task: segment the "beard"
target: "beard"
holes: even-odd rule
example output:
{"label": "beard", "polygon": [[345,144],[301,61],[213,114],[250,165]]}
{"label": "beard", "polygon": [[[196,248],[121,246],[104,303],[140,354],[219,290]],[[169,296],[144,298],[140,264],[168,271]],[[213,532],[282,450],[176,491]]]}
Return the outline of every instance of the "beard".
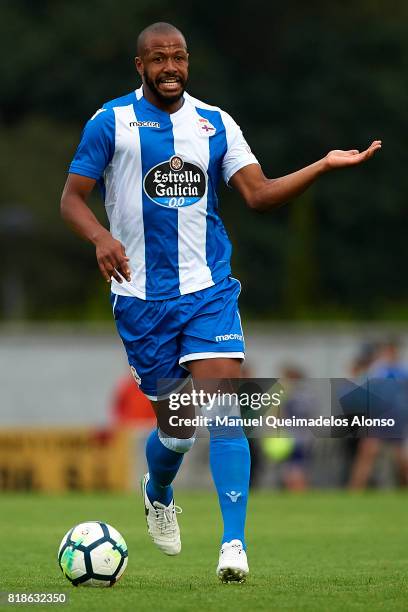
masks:
{"label": "beard", "polygon": [[166,95],[159,89],[158,84],[150,77],[146,70],[144,73],[144,79],[146,84],[153,93],[159,98],[161,102],[167,105],[173,104],[179,100],[183,95],[185,90],[185,86],[186,82],[180,77],[178,77],[181,88],[179,92],[172,94],[170,93]]}

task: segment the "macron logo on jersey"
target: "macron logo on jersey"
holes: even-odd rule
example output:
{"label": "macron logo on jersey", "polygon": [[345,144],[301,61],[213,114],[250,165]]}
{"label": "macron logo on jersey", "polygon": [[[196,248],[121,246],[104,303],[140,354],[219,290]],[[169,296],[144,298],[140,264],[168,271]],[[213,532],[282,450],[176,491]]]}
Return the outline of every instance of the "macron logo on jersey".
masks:
{"label": "macron logo on jersey", "polygon": [[216,342],[219,342],[231,340],[238,340],[242,341],[243,337],[242,334],[232,333],[233,334],[217,335],[215,338]]}
{"label": "macron logo on jersey", "polygon": [[136,127],[140,128],[141,127],[156,128],[160,128],[160,124],[159,122],[149,121],[133,121],[129,122],[129,127]]}

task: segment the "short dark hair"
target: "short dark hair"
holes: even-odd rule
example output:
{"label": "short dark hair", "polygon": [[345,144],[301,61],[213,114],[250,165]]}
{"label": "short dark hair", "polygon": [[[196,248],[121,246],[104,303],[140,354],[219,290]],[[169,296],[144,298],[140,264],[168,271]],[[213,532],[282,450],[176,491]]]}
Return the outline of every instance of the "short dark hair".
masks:
{"label": "short dark hair", "polygon": [[157,22],[148,26],[141,31],[137,39],[137,55],[141,56],[145,47],[146,41],[147,36],[152,33],[163,34],[179,34],[184,40],[184,36],[178,28],[171,24],[164,22]]}

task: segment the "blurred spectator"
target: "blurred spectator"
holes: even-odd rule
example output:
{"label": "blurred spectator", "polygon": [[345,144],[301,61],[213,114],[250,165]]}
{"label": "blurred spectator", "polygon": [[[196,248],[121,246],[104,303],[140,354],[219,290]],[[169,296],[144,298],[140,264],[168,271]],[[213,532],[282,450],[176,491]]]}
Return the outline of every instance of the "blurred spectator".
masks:
{"label": "blurred spectator", "polygon": [[380,348],[379,344],[375,342],[364,342],[358,353],[352,362],[350,368],[350,373],[353,379],[357,379],[360,380],[366,377],[370,369],[377,360]]}
{"label": "blurred spectator", "polygon": [[[263,450],[268,457],[282,464],[282,482],[284,487],[293,491],[301,491],[307,489],[309,484],[309,466],[314,438],[313,433],[307,428],[288,430],[290,437],[264,438],[263,443]],[[281,406],[281,416],[285,418],[309,418],[315,416],[316,408],[316,399],[313,395],[310,385],[307,384],[304,372],[295,365],[290,364],[283,367],[281,381],[285,389],[285,401]]]}
{"label": "blurred spectator", "polygon": [[408,380],[408,367],[402,362],[400,354],[401,348],[400,341],[396,338],[390,338],[379,346],[376,358],[369,372],[370,378],[381,378],[401,380]]}
{"label": "blurred spectator", "polygon": [[[254,488],[258,486],[263,467],[262,464],[262,454],[260,446],[260,442],[258,438],[254,437],[248,437],[249,448],[251,457],[250,478],[250,487]],[[252,379],[255,375],[251,366],[248,362],[244,362],[242,369],[242,378],[248,379]]]}
{"label": "blurred spectator", "polygon": [[[352,468],[349,485],[351,489],[363,489],[367,487],[372,476],[375,463],[384,444],[391,444],[395,463],[397,468],[400,486],[408,486],[408,456],[406,442],[403,438],[385,440],[369,437],[358,439],[356,455]],[[369,379],[393,379],[397,381],[408,381],[408,367],[401,361],[400,352],[400,344],[397,339],[389,338],[384,343],[377,345],[370,361],[357,363],[358,367],[354,369],[354,374],[359,377],[365,376]],[[396,387],[397,396],[392,399],[400,405],[394,407],[407,410],[407,397],[399,395]]]}
{"label": "blurred spectator", "polygon": [[[358,352],[351,362],[349,374],[355,384],[360,385],[366,382],[368,372],[377,358],[379,347],[378,343],[372,342],[363,343]],[[357,437],[356,431],[352,437],[348,437],[344,440],[345,448],[345,457],[344,484],[350,484],[350,472],[352,481],[354,470],[360,471],[359,461],[356,459],[362,451],[361,446],[362,440]],[[367,440],[367,447],[366,451],[368,454],[372,438]],[[361,459],[364,466],[366,462],[362,454]],[[356,412],[359,412],[359,406],[356,406]]]}
{"label": "blurred spectator", "polygon": [[113,394],[111,409],[111,413],[114,426],[125,426],[139,428],[149,428],[155,423],[156,419],[151,403],[139,388],[131,374],[129,374],[119,380]]}

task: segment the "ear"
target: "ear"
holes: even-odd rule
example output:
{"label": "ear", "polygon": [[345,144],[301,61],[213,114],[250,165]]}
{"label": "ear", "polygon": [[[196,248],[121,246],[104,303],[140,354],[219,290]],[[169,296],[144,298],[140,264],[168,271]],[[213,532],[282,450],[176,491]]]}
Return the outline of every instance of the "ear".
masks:
{"label": "ear", "polygon": [[135,63],[136,69],[140,76],[142,77],[144,73],[144,67],[143,62],[141,57],[137,56],[136,58],[135,56]]}

